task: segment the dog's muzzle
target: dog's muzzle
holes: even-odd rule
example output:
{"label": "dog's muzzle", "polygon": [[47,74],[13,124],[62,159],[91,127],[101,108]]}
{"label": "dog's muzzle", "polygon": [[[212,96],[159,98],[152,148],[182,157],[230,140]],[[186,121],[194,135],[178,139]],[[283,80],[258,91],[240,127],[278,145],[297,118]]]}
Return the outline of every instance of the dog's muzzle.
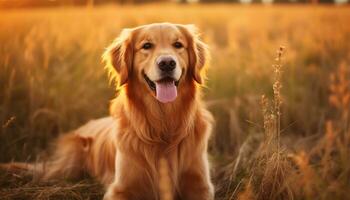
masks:
{"label": "dog's muzzle", "polygon": [[173,77],[169,76],[165,76],[159,80],[155,81],[152,81],[143,71],[143,76],[148,85],[153,92],[154,90],[157,100],[163,103],[166,103],[171,102],[175,100],[177,96],[177,87],[179,83],[179,79],[177,82]]}

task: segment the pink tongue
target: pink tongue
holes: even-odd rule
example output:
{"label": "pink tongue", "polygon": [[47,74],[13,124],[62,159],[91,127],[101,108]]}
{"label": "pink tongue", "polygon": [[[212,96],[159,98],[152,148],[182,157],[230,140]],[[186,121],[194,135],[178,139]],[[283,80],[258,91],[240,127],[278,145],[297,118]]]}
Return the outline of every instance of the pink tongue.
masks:
{"label": "pink tongue", "polygon": [[168,82],[155,82],[156,86],[156,97],[160,102],[164,103],[171,102],[175,100],[177,96],[177,89],[174,81],[170,81]]}

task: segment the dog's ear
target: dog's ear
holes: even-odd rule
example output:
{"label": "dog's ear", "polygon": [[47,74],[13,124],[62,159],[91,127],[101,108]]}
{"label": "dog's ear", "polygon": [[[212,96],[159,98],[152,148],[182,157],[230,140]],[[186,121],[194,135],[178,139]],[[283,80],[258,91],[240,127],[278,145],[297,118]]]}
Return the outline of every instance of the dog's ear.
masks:
{"label": "dog's ear", "polygon": [[179,25],[181,29],[183,29],[187,37],[188,43],[189,61],[191,72],[193,76],[194,80],[200,84],[202,84],[205,75],[203,70],[205,67],[209,58],[208,46],[203,42],[200,39],[197,27],[193,25]]}
{"label": "dog's ear", "polygon": [[106,65],[106,69],[107,69],[111,79],[112,80],[116,79],[118,88],[128,82],[127,81],[132,69],[133,59],[132,32],[134,31],[131,29],[124,29],[111,45],[107,48],[102,57],[103,60]]}

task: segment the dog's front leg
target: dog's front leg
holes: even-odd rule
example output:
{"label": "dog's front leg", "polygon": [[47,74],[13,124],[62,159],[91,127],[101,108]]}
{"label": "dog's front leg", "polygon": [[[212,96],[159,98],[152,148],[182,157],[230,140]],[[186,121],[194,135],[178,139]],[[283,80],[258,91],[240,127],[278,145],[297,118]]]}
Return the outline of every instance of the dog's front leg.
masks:
{"label": "dog's front leg", "polygon": [[129,156],[124,156],[121,152],[117,152],[115,164],[115,176],[114,180],[107,188],[107,190],[104,196],[104,200],[151,200],[155,199],[151,189],[150,188],[151,185],[147,178],[144,167],[145,167],[136,162]]}
{"label": "dog's front leg", "polygon": [[180,182],[181,188],[180,195],[182,200],[214,200],[214,189],[209,176],[209,168],[207,159],[206,154],[202,156],[198,156],[198,158],[195,158],[187,170],[182,174]]}

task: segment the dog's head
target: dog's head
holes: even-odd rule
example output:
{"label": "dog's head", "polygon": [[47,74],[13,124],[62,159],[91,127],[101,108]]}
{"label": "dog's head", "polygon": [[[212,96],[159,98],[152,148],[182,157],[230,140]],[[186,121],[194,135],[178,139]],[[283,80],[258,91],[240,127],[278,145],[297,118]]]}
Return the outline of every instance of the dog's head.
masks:
{"label": "dog's head", "polygon": [[202,73],[204,67],[207,59],[207,46],[199,39],[196,27],[192,25],[182,25],[166,23],[160,23],[142,26],[132,29],[124,29],[120,35],[108,48],[102,57],[107,64],[107,68],[112,69],[118,81],[118,87],[135,82],[139,82],[153,96],[159,101],[163,103],[171,102],[175,100],[185,81],[190,81],[202,84],[203,80]]}

